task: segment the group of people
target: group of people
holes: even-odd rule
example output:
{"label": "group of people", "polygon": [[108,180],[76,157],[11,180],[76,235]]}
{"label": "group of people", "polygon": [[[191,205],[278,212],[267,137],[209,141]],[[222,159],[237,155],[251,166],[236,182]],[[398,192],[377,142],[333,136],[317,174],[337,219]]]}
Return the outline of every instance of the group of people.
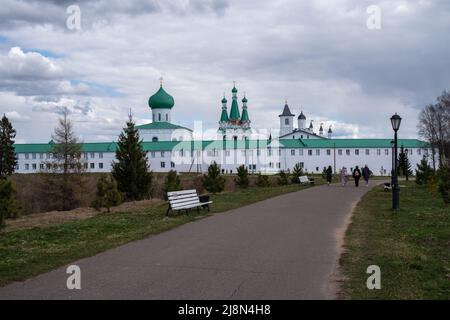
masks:
{"label": "group of people", "polygon": [[[354,168],[351,174],[354,180],[356,188],[357,187],[359,187],[359,182],[362,176],[366,184],[368,187],[370,176],[371,178],[372,172],[366,164],[365,167],[361,170],[358,165]],[[346,167],[344,165],[340,171],[340,179],[342,186],[346,186],[348,181],[349,174]],[[331,166],[329,166],[326,170],[326,178],[328,185],[330,185],[332,180],[333,171]]]}

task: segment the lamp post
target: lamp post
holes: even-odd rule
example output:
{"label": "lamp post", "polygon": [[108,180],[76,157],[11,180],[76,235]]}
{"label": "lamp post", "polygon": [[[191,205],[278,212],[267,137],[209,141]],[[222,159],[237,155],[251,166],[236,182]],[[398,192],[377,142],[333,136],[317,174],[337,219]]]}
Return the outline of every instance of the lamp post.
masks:
{"label": "lamp post", "polygon": [[398,164],[397,166],[398,158],[398,144],[397,133],[400,127],[401,121],[402,120],[400,116],[396,113],[390,118],[392,127],[394,131],[394,160],[393,173],[392,200],[392,207],[395,211],[399,209],[399,197],[398,174]]}
{"label": "lamp post", "polygon": [[394,170],[395,164],[394,153],[394,149],[395,141],[393,140],[391,140],[391,159],[392,157],[391,166],[391,172],[390,177],[391,175],[391,188],[393,187],[394,183]]}

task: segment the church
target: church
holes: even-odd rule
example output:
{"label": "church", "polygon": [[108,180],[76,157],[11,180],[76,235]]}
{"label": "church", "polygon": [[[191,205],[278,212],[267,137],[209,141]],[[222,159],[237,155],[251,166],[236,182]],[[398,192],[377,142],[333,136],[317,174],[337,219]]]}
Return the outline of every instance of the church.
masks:
{"label": "church", "polygon": [[[152,114],[152,122],[137,127],[146,152],[150,169],[156,172],[167,172],[174,169],[180,172],[206,172],[212,161],[220,165],[222,172],[235,173],[239,165],[245,165],[251,173],[274,174],[282,170],[289,171],[298,163],[306,173],[321,173],[324,167],[332,166],[334,172],[338,172],[343,166],[350,170],[357,166],[368,165],[375,175],[389,175],[392,167],[392,151],[391,138],[381,139],[337,139],[332,137],[332,127],[325,128],[322,122],[318,131],[314,130],[313,120],[308,121],[302,110],[296,120],[286,100],[279,116],[279,136],[257,134],[249,117],[252,111],[247,97],[244,93],[240,106],[237,87],[233,83],[230,111],[228,111],[228,102],[224,94],[218,109],[218,120],[217,138],[210,140],[195,140],[193,130],[172,122],[172,112],[176,108],[173,96],[165,92],[162,81],[159,88],[147,101]],[[52,142],[37,144],[14,144],[18,160],[17,173],[36,173],[45,169],[45,164],[51,157]],[[87,172],[110,172],[112,163],[115,159],[116,142],[88,142],[82,145],[84,166]],[[417,163],[430,152],[426,143],[416,139],[399,139],[398,145],[407,153],[412,168],[416,168]]]}

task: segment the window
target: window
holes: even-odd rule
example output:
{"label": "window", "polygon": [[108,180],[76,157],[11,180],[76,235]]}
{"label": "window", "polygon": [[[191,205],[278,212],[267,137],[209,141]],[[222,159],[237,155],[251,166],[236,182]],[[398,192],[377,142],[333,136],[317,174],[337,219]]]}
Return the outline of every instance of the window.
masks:
{"label": "window", "polygon": [[95,163],[90,163],[90,169],[95,169]]}
{"label": "window", "polygon": [[285,125],[289,125],[289,120],[287,117],[285,120]]}
{"label": "window", "polygon": [[84,159],[87,159],[88,157],[87,153],[84,153],[83,155]]}
{"label": "window", "polygon": [[230,155],[230,150],[226,150],[226,156],[229,157]]}
{"label": "window", "polygon": [[103,163],[99,163],[98,166],[99,164],[99,169],[103,169]]}
{"label": "window", "polygon": [[156,154],[153,150],[151,153],[151,158],[155,158],[156,156]]}
{"label": "window", "polygon": [[316,171],[319,172],[319,167],[316,167]]}
{"label": "window", "polygon": [[99,154],[99,158],[102,159],[103,158],[103,154],[101,151]]}
{"label": "window", "polygon": [[32,165],[32,169],[35,170],[37,169],[37,167],[36,163],[33,163]]}
{"label": "window", "polygon": [[165,162],[161,162],[160,164],[161,168],[165,168]]}
{"label": "window", "polygon": [[25,164],[25,170],[29,170],[29,164]]}
{"label": "window", "polygon": [[342,156],[343,152],[342,149],[339,149],[338,151],[338,155],[341,156]]}
{"label": "window", "polygon": [[95,158],[95,153],[91,152],[90,154],[90,158],[93,159]]}
{"label": "window", "polygon": [[302,149],[299,150],[299,155],[302,156],[304,155],[304,150]]}
{"label": "window", "polygon": [[158,137],[152,137],[152,142],[157,142],[158,141]]}
{"label": "window", "polygon": [[299,164],[300,168],[304,168],[304,162],[300,162]]}
{"label": "window", "polygon": [[32,153],[32,159],[36,159],[36,153]]}
{"label": "window", "polygon": [[355,149],[354,152],[355,150],[355,155],[359,155],[359,149]]}
{"label": "window", "polygon": [[274,167],[273,162],[269,162],[269,167],[272,168]]}
{"label": "window", "polygon": [[303,139],[303,135],[302,134],[300,138]]}
{"label": "window", "polygon": [[171,168],[175,168],[175,164],[172,160],[171,164]]}
{"label": "window", "polygon": [[295,156],[295,149],[291,149],[291,155],[294,156]]}
{"label": "window", "polygon": [[88,163],[84,163],[84,165],[83,163],[84,169],[88,169]]}
{"label": "window", "polygon": [[279,161],[277,164],[277,168],[281,168],[281,163]]}
{"label": "window", "polygon": [[385,149],[385,155],[389,155],[389,149]]}
{"label": "window", "polygon": [[272,149],[269,148],[268,151],[268,156],[272,156]]}
{"label": "window", "polygon": [[346,155],[349,156],[350,154],[350,150],[348,149],[346,149]]}
{"label": "window", "polygon": [[365,152],[366,155],[370,155],[370,149],[366,149]]}
{"label": "window", "polygon": [[161,121],[161,114],[159,112],[158,117],[158,121]]}
{"label": "window", "polygon": [[19,164],[17,164],[15,169],[18,171],[20,167],[19,168]]}
{"label": "window", "polygon": [[308,150],[308,156],[312,156],[312,150]]}
{"label": "window", "polygon": [[29,160],[27,159],[29,159],[29,154],[27,152],[25,155],[25,159]]}
{"label": "window", "polygon": [[417,149],[417,154],[420,155],[421,155],[421,149]]}
{"label": "window", "polygon": [[320,156],[320,149],[316,149],[316,156]]}
{"label": "window", "polygon": [[161,151],[161,157],[164,157],[165,155],[164,151]]}
{"label": "window", "polygon": [[44,165],[42,162],[40,165],[40,169],[43,170],[44,169]]}
{"label": "window", "polygon": [[278,149],[278,155],[281,156],[281,149]]}
{"label": "window", "polygon": [[166,114],[166,118],[165,116],[167,123],[168,121],[168,114]]}
{"label": "window", "polygon": [[331,150],[329,149],[327,149],[327,155],[330,156],[331,154]]}
{"label": "window", "polygon": [[380,156],[381,154],[381,150],[379,149],[377,149],[377,155]]}
{"label": "window", "polygon": [[40,153],[39,156],[40,159],[43,159],[44,158],[44,154],[42,153]]}

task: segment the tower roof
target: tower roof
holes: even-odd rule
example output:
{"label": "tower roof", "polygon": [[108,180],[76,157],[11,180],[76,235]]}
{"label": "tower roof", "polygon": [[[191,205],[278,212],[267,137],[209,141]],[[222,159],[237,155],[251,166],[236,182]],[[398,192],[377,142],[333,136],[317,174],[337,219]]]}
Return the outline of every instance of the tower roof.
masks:
{"label": "tower roof", "polygon": [[170,95],[163,89],[162,84],[161,84],[160,88],[155,94],[150,97],[148,103],[150,108],[153,109],[171,109],[174,105],[174,98]]}
{"label": "tower roof", "polygon": [[301,110],[300,116],[299,114],[298,119],[305,120],[306,120],[306,116],[304,115],[302,111]]}
{"label": "tower roof", "polygon": [[286,103],[284,107],[283,111],[281,115],[279,115],[280,117],[283,116],[290,116],[292,117],[296,115],[292,114],[287,103]]}

